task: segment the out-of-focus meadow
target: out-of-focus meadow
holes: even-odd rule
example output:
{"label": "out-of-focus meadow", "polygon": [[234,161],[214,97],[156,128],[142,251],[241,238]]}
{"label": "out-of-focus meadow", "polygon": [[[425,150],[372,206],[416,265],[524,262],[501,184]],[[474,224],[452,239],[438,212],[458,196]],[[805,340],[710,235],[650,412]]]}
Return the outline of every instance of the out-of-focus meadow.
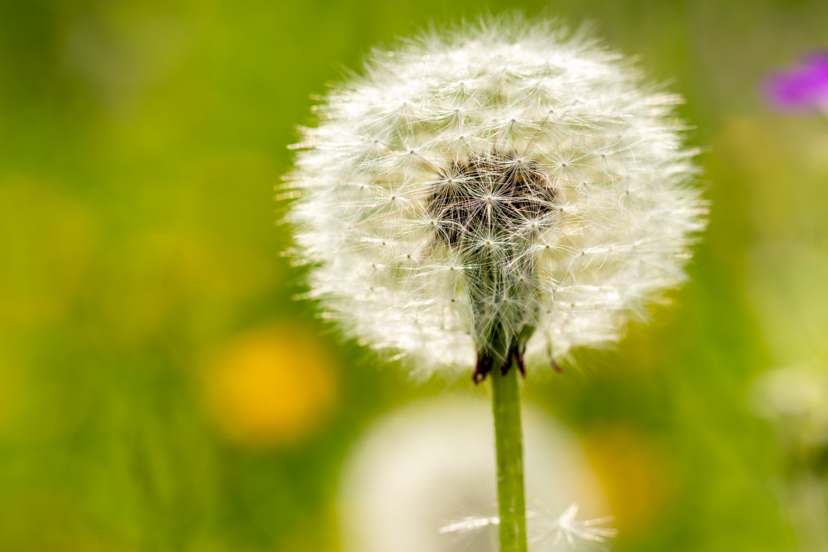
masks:
{"label": "out-of-focus meadow", "polygon": [[366,0],[251,1],[192,0],[4,0],[0,5],[0,550],[6,552],[201,551],[338,551],[337,498],[341,468],[353,444],[374,420],[417,397],[448,394],[485,395],[468,382],[413,384],[401,373],[314,319],[312,305],[291,298],[301,291],[298,274],[280,254],[289,243],[289,231],[274,224],[285,204],[274,201],[274,187],[289,167],[295,125],[311,123],[311,97],[359,65],[370,47],[427,26],[513,8],[559,15],[574,25],[588,19],[610,47],[640,58],[648,74],[688,99],[679,112],[693,127],[689,141],[705,150],[700,157],[712,210],[711,224],[690,268],[691,283],[674,294],[675,307],[656,310],[651,326],[634,326],[617,351],[585,354],[563,374],[526,380],[526,395],[575,433],[603,487],[620,533],[613,546],[623,551],[767,551],[792,549],[795,523],[780,491],[791,468],[790,454],[768,421],[758,416],[752,384],[763,371],[788,365],[828,370],[828,124],[816,117],[775,114],[764,104],[759,90],[767,71],[795,62],[802,52],[828,46],[828,4],[821,0],[682,1],[568,0],[557,3],[449,0],[409,3]]}

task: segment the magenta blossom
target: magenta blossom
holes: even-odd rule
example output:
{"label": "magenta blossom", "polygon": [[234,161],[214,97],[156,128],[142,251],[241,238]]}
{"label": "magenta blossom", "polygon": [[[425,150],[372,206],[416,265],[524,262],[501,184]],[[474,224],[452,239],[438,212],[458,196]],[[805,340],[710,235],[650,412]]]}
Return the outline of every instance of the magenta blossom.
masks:
{"label": "magenta blossom", "polygon": [[812,54],[805,58],[803,63],[788,70],[775,72],[766,80],[766,96],[771,104],[780,110],[799,111],[821,111],[828,112],[828,51]]}

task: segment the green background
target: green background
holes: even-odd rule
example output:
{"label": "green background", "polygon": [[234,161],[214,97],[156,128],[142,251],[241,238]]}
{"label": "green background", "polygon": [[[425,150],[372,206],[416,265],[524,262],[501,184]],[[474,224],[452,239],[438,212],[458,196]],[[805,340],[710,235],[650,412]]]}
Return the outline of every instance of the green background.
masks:
{"label": "green background", "polygon": [[[394,366],[386,366],[314,319],[312,304],[293,300],[299,276],[280,255],[291,239],[275,222],[286,203],[274,201],[274,188],[290,166],[296,124],[311,124],[312,96],[356,69],[369,49],[422,28],[517,8],[531,16],[555,14],[575,26],[586,20],[610,47],[639,58],[648,75],[688,99],[678,110],[691,126],[688,142],[701,148],[707,199],[712,201],[711,223],[672,308],[656,310],[653,324],[633,327],[616,352],[582,353],[562,376],[529,377],[525,392],[578,434],[607,488],[620,530],[616,550],[733,552],[792,549],[792,535],[775,490],[785,462],[771,427],[751,413],[750,381],[766,369],[795,363],[828,364],[828,234],[823,218],[828,209],[828,126],[817,118],[775,115],[761,102],[760,85],[768,70],[794,63],[804,50],[828,46],[828,5],[823,1],[664,1],[586,0],[555,2],[381,1],[77,0],[4,0],[0,5],[0,551],[324,551],[337,549],[335,495],[341,462],[360,433],[379,415],[416,397],[449,392],[483,394],[467,382],[413,384]],[[272,323],[306,328],[333,356],[327,369],[335,390],[324,414],[299,439],[252,441],[228,437],[203,390],[215,349]]]}

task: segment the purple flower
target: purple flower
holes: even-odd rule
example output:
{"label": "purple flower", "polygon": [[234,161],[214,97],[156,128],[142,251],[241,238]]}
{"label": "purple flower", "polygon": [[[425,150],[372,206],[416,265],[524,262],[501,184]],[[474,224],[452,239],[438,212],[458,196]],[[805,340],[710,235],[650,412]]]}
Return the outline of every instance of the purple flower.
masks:
{"label": "purple flower", "polygon": [[812,111],[817,110],[828,111],[828,51],[812,54],[805,58],[803,63],[788,70],[776,72],[770,75],[766,82],[766,96],[769,102],[775,107],[782,110],[803,111]]}

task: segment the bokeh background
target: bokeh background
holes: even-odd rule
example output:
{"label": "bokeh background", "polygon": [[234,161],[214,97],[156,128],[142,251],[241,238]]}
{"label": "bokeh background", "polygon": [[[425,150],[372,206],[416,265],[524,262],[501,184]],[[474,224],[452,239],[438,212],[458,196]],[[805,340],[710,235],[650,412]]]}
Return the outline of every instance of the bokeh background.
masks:
{"label": "bokeh background", "polygon": [[616,514],[617,551],[777,551],[795,547],[792,522],[778,490],[790,463],[771,423],[755,415],[751,383],[768,369],[789,365],[828,366],[828,124],[816,117],[773,113],[760,96],[761,82],[770,69],[793,64],[802,53],[828,45],[828,5],[822,0],[632,0],[490,1],[284,0],[3,0],[0,4],[0,551],[99,552],[109,551],[292,552],[338,550],[336,497],[341,466],[350,448],[372,421],[415,398],[441,394],[486,395],[467,382],[413,384],[393,365],[388,366],[313,318],[313,305],[292,298],[302,291],[299,275],[280,254],[290,243],[288,230],[274,224],[286,203],[275,201],[273,189],[290,166],[296,124],[311,124],[312,96],[354,69],[373,44],[388,44],[425,26],[511,9],[561,16],[575,26],[588,19],[610,47],[640,58],[648,74],[687,98],[679,113],[693,126],[688,141],[700,148],[712,222],[690,268],[692,282],[674,294],[675,307],[655,311],[652,325],[634,327],[615,352],[585,353],[561,375],[528,378],[525,393],[578,436]]}

